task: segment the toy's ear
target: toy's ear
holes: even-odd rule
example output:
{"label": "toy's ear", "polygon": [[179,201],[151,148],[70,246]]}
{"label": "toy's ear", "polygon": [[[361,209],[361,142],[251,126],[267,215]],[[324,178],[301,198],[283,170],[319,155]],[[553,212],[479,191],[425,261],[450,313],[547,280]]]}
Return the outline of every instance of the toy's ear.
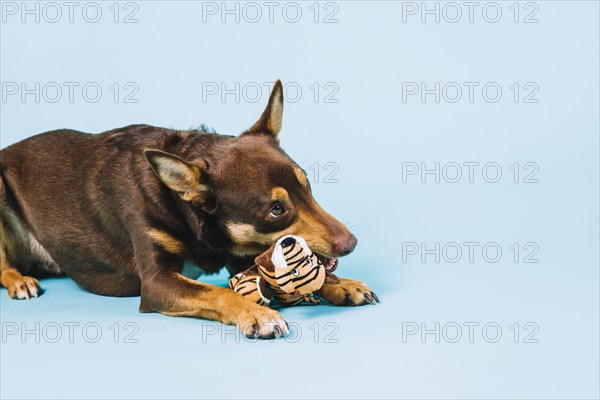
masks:
{"label": "toy's ear", "polygon": [[271,272],[275,271],[275,267],[272,262],[272,256],[275,246],[271,246],[270,248],[261,254],[256,257],[254,261],[256,265],[258,265],[262,267]]}

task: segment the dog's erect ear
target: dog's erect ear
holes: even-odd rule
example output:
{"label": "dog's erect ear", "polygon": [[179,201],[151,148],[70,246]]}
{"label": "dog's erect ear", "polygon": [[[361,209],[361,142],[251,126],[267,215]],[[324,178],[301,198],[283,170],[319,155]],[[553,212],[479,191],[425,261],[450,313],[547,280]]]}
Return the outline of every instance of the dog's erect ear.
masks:
{"label": "dog's erect ear", "polygon": [[254,125],[245,132],[245,134],[250,134],[263,133],[271,135],[277,140],[282,126],[283,100],[283,90],[281,81],[277,79],[271,93],[268,104],[260,118]]}
{"label": "dog's erect ear", "polygon": [[172,154],[158,150],[151,149],[144,150],[145,157],[160,180],[167,186],[178,194],[183,200],[200,205],[204,205],[209,199],[211,192],[208,186],[201,183],[202,177],[202,171],[206,169],[206,164],[203,160],[198,160],[191,164]]}
{"label": "dog's erect ear", "polygon": [[256,257],[254,261],[256,265],[262,266],[263,267],[270,272],[272,272],[276,269],[272,262],[272,255],[274,250],[274,246],[271,246],[270,248],[261,254]]}

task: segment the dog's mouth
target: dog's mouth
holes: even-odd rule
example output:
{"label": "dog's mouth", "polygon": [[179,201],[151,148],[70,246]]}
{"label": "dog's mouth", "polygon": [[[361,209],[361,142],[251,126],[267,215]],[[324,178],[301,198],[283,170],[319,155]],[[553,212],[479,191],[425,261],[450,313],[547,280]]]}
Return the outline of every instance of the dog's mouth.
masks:
{"label": "dog's mouth", "polygon": [[325,268],[327,272],[332,273],[337,269],[338,263],[338,259],[333,257],[326,257],[319,254],[316,254],[318,259],[322,263]]}

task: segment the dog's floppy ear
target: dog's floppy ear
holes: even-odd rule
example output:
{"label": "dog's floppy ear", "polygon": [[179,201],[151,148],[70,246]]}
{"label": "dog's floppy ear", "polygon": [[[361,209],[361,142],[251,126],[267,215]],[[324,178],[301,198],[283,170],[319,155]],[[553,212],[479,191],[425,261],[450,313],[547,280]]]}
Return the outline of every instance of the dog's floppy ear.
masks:
{"label": "dog's floppy ear", "polygon": [[197,160],[193,164],[185,161],[175,155],[159,150],[147,149],[143,151],[145,157],[160,180],[167,186],[174,191],[185,201],[201,205],[207,205],[211,192],[209,187],[202,183],[202,173],[206,168],[206,163],[202,160]]}
{"label": "dog's floppy ear", "polygon": [[244,134],[250,134],[263,133],[271,135],[277,140],[282,126],[283,102],[283,90],[281,81],[277,80],[273,88],[266,108],[258,121],[250,128]]}

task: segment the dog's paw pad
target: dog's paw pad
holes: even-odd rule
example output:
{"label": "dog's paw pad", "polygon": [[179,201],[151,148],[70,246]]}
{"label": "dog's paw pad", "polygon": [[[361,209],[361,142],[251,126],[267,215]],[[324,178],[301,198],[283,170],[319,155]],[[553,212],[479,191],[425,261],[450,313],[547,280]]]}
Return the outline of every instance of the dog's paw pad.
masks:
{"label": "dog's paw pad", "polygon": [[20,300],[25,299],[29,299],[38,297],[41,293],[41,288],[38,280],[32,277],[27,276],[23,276],[16,279],[7,286],[8,293],[10,298]]}

